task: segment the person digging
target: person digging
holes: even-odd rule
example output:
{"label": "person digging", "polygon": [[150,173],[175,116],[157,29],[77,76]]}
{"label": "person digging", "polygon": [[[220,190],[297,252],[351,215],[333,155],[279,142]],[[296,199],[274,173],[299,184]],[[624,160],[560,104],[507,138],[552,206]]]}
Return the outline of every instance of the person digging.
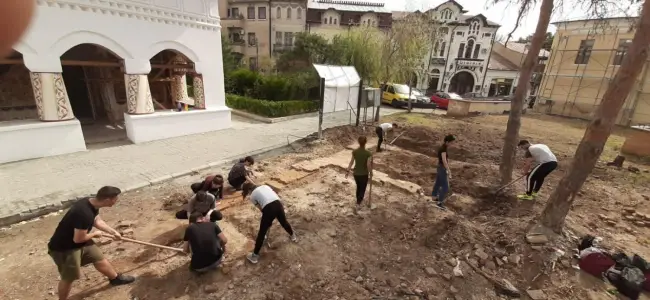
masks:
{"label": "person digging", "polygon": [[195,211],[205,212],[210,222],[214,222],[219,221],[223,219],[223,215],[216,207],[217,202],[215,196],[209,192],[203,191],[199,191],[189,199],[185,209],[180,210],[175,215],[177,219],[188,219]]}
{"label": "person digging", "polygon": [[[518,148],[525,151],[525,157],[523,169],[523,174],[526,174],[526,193],[518,196],[519,199],[524,200],[532,200],[537,197],[546,177],[557,168],[557,158],[546,144],[532,144],[526,140],[521,140],[518,144]],[[533,162],[535,163],[535,167],[531,168]]]}
{"label": "person digging", "polygon": [[358,139],[359,147],[352,151],[352,157],[348,166],[345,177],[347,178],[354,164],[353,176],[356,184],[356,201],[355,212],[358,212],[361,208],[361,203],[363,202],[366,190],[369,180],[372,180],[373,162],[372,157],[372,153],[365,148],[368,139],[364,136],[360,136]]}
{"label": "person digging", "polygon": [[193,183],[190,187],[195,194],[200,191],[204,191],[209,193],[213,195],[216,199],[217,202],[223,199],[223,189],[224,179],[222,175],[216,174],[218,175],[211,175],[206,177],[204,180],[205,181]]}
{"label": "person digging", "polygon": [[[80,278],[82,266],[92,263],[97,270],[108,278],[110,284],[114,286],[132,283],[136,278],[117,273],[109,261],[105,258],[93,239],[107,235],[117,240],[121,239],[120,233],[106,224],[99,215],[99,209],[107,207],[112,207],[117,203],[121,190],[111,186],[105,186],[100,188],[95,196],[81,199],[76,202],[63,217],[57,226],[48,244],[48,253],[56,265],[61,278],[58,285],[58,296],[60,300],[68,299],[73,282]],[[93,226],[99,230],[91,233]]]}
{"label": "person digging", "polygon": [[259,262],[259,253],[266,238],[267,233],[275,219],[276,219],[290,236],[291,242],[297,242],[297,237],[291,226],[287,220],[282,202],[277,194],[270,186],[266,185],[258,186],[251,182],[247,182],[243,184],[242,193],[244,199],[248,197],[252,204],[254,204],[262,213],[259,230],[257,235],[253,252],[248,255],[247,258],[251,263],[256,264]]}
{"label": "person digging", "polygon": [[187,255],[191,253],[190,270],[199,275],[204,274],[217,269],[222,262],[228,240],[217,224],[213,223],[208,216],[209,211],[194,211],[189,218],[191,223],[187,228],[183,237],[184,242],[183,249]]}
{"label": "person digging", "polygon": [[398,128],[398,125],[395,123],[383,123],[376,127],[376,133],[378,137],[377,150],[377,152],[382,152],[381,146],[384,140],[384,139],[388,139],[388,133],[393,131],[393,130]]}
{"label": "person digging", "polygon": [[250,182],[254,184],[253,178],[254,178],[253,172],[249,169],[255,162],[252,156],[247,156],[232,167],[229,173],[228,178],[229,183],[234,189],[238,191],[242,189],[242,185],[246,182]]}
{"label": "person digging", "polygon": [[448,156],[448,148],[452,146],[455,142],[456,138],[452,135],[445,136],[443,144],[438,148],[437,152],[438,162],[436,178],[434,184],[432,194],[432,200],[436,202],[437,207],[443,210],[446,210],[444,203],[446,197],[449,189],[449,181],[452,177],[451,171],[449,167]]}

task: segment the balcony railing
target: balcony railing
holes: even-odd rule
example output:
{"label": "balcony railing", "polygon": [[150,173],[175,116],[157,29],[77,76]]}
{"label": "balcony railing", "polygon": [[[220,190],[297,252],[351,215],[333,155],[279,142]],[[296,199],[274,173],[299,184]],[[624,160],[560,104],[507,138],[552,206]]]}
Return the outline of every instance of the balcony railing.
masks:
{"label": "balcony railing", "polygon": [[431,65],[445,65],[446,61],[446,59],[444,58],[431,58],[431,62],[430,60]]}

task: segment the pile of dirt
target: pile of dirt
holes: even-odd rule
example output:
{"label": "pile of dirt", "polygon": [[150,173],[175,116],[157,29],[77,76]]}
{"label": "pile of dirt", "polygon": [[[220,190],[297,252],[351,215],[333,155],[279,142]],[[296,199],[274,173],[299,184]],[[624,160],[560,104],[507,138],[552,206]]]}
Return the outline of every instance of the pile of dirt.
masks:
{"label": "pile of dirt", "polygon": [[187,193],[175,192],[168,196],[163,200],[163,209],[167,211],[177,211],[181,209],[188,201],[191,196],[191,193]]}
{"label": "pile of dirt", "polygon": [[370,136],[371,133],[374,133],[374,130],[367,130],[365,133],[361,127],[350,125],[326,129],[322,132],[325,139],[332,143],[340,146],[345,147],[357,141],[359,136]]}
{"label": "pile of dirt", "polygon": [[434,181],[436,173],[435,164],[435,160],[431,157],[425,155],[412,152],[400,151],[391,151],[388,153],[382,152],[380,155],[376,155],[373,163],[376,170],[383,172],[392,178],[412,182],[424,187],[430,187]]}

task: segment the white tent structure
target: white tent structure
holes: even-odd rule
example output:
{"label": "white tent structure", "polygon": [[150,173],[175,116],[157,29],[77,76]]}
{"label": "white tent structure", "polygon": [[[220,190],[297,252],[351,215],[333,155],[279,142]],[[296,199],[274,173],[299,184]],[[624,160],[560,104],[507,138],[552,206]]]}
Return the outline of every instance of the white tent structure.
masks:
{"label": "white tent structure", "polygon": [[313,64],[320,78],[324,80],[324,94],[322,113],[329,113],[348,110],[353,110],[357,109],[361,79],[353,66],[343,66],[325,65]]}

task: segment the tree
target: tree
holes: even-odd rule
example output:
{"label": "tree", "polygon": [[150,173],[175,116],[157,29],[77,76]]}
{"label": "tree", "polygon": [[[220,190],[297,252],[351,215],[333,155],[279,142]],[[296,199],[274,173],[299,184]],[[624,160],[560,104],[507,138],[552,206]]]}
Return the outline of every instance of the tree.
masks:
{"label": "tree", "polygon": [[[543,43],[542,48],[548,51],[550,51],[553,43],[554,35],[553,33],[549,32],[547,32]],[[524,38],[520,38],[516,41],[519,43],[529,43],[532,41],[533,35],[528,35],[528,36]]]}
{"label": "tree", "polygon": [[616,119],[639,74],[647,63],[650,43],[650,1],[644,1],[642,11],[638,20],[636,31],[627,55],[625,57],[620,68],[609,85],[576,151],[569,171],[561,180],[557,187],[551,195],[541,216],[540,220],[543,228],[552,230],[556,233],[560,233],[567,215],[578,191],[580,190],[586,179],[593,169],[604,148],[606,142],[610,135]]}
{"label": "tree", "polygon": [[239,64],[238,60],[232,50],[232,45],[230,40],[226,36],[222,36],[221,42],[222,48],[222,58],[223,62],[224,74],[228,74],[235,70]]}
{"label": "tree", "polygon": [[[538,23],[529,48],[520,71],[518,82],[513,99],[511,101],[511,108],[507,125],[500,168],[501,185],[505,185],[512,180],[512,172],[514,168],[516,155],[517,145],[519,138],[519,130],[521,126],[521,118],[522,112],[525,102],[525,97],[528,91],[530,79],[536,66],[540,50],[544,41],[553,10],[553,0],[542,0]],[[519,16],[517,21],[518,23],[527,10],[533,5],[532,1],[524,1],[521,6]],[[509,37],[513,34],[511,32]]]}

